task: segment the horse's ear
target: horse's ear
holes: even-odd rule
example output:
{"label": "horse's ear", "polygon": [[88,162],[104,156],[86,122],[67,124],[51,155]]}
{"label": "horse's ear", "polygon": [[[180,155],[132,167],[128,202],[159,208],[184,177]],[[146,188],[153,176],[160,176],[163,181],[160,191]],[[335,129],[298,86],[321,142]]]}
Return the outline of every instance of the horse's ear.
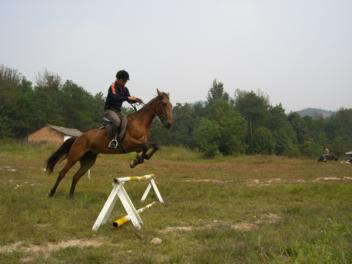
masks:
{"label": "horse's ear", "polygon": [[168,99],[170,96],[169,92],[167,95]]}
{"label": "horse's ear", "polygon": [[158,89],[157,87],[157,90],[158,96],[162,96],[162,94]]}

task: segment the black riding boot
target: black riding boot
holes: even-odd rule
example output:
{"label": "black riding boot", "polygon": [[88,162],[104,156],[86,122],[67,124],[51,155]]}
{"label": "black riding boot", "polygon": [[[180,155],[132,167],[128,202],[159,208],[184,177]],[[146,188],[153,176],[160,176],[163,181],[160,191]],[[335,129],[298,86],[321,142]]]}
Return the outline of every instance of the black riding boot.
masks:
{"label": "black riding boot", "polygon": [[110,148],[116,148],[118,145],[118,143],[116,139],[117,139],[117,130],[118,128],[116,124],[111,124],[111,127],[108,134],[109,139],[111,140],[108,146]]}

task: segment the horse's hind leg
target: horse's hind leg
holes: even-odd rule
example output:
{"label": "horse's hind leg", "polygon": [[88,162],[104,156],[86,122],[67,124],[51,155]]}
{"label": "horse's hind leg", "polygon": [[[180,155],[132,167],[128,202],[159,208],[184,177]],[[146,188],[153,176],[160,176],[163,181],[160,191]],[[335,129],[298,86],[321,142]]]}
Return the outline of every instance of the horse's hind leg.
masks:
{"label": "horse's hind leg", "polygon": [[52,197],[56,191],[57,188],[62,179],[64,178],[67,172],[77,161],[73,161],[69,159],[68,159],[65,166],[59,173],[59,175],[55,184],[50,193],[48,193],[48,196]]}
{"label": "horse's hind leg", "polygon": [[67,161],[65,166],[60,172],[56,182],[50,193],[49,192],[48,196],[52,197],[56,191],[57,188],[60,182],[65,176],[66,174],[85,153],[85,151],[82,147],[82,146],[76,144],[78,140],[77,140],[72,147],[68,155]]}
{"label": "horse's hind leg", "polygon": [[70,196],[71,198],[73,197],[76,185],[79,180],[95,163],[98,154],[97,154],[90,152],[86,152],[82,158],[81,157],[80,164],[81,166],[77,173],[73,176],[73,178],[70,192]]}

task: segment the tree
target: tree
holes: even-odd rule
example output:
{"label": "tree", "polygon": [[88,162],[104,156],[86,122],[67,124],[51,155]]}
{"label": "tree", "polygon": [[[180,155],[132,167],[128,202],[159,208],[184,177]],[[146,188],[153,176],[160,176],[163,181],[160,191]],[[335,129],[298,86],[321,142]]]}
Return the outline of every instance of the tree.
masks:
{"label": "tree", "polygon": [[173,133],[173,126],[169,129],[165,129],[163,126],[162,122],[157,118],[155,118],[152,123],[151,127],[150,128],[150,139],[149,141],[158,143],[161,145],[167,146],[172,145],[180,145],[174,140]]}
{"label": "tree", "polygon": [[312,157],[316,157],[321,155],[322,153],[322,146],[326,146],[330,144],[328,144],[328,139],[324,131],[326,122],[322,114],[318,114],[316,111],[313,117],[307,115],[303,117],[307,125],[309,133],[309,135],[305,135],[304,143],[304,146],[301,146],[301,152],[307,156]]}
{"label": "tree", "polygon": [[246,146],[244,143],[244,138],[247,132],[246,121],[240,114],[232,109],[232,105],[226,101],[219,99],[209,108],[209,118],[202,118],[200,124],[195,131],[195,138],[200,146],[201,150],[206,153],[207,156],[214,156],[217,152],[227,155],[233,155],[244,154]]}
{"label": "tree", "polygon": [[21,83],[23,77],[17,70],[2,66],[1,64],[0,69],[0,129],[0,138],[11,137],[15,136],[14,128],[16,121],[14,117],[18,108],[18,89]]}
{"label": "tree", "polygon": [[327,137],[331,140],[339,136],[344,138],[344,139],[349,141],[350,139],[350,135],[352,127],[352,109],[347,109],[341,108],[337,113],[331,116],[326,125],[326,129],[325,130]]}
{"label": "tree", "polygon": [[274,136],[276,142],[275,149],[275,153],[278,155],[295,156],[299,156],[299,151],[296,145],[294,144],[293,143],[290,137],[286,134],[285,130],[281,129],[280,129],[273,131],[273,138]]}
{"label": "tree", "polygon": [[305,134],[303,138],[302,143],[300,145],[300,152],[304,155],[308,157],[313,157],[314,149],[315,148],[314,144],[314,140],[309,134]]}
{"label": "tree", "polygon": [[93,122],[99,126],[102,122],[104,116],[103,115],[104,111],[103,111],[105,104],[105,99],[102,92],[99,92],[95,94],[93,100],[93,105],[92,110],[94,111],[93,118]]}
{"label": "tree", "polygon": [[278,105],[274,106],[274,107],[270,105],[268,108],[268,114],[267,119],[265,123],[267,128],[269,128],[271,131],[283,129],[285,130],[287,129],[291,129],[292,131],[292,125],[291,127],[287,119],[287,115],[285,113],[285,109],[283,108],[281,103]]}
{"label": "tree", "polygon": [[200,146],[200,148],[206,158],[212,158],[220,154],[220,150],[219,149],[220,147],[221,133],[220,131],[221,129],[218,123],[214,121],[206,119],[207,118],[201,118],[201,119],[200,123],[195,132],[195,139]]}
{"label": "tree", "polygon": [[209,89],[207,97],[207,104],[208,106],[212,106],[215,102],[216,101],[220,99],[230,103],[233,104],[232,100],[231,102],[229,96],[229,94],[228,93],[224,91],[224,84],[220,82],[217,82],[216,78],[215,80],[214,78],[212,87]]}
{"label": "tree", "polygon": [[127,115],[133,114],[135,113],[135,109],[132,107],[127,106],[127,107],[122,106],[121,109],[121,111],[125,114],[123,115],[129,116]]}
{"label": "tree", "polygon": [[[60,96],[60,104],[62,108],[63,118],[63,122],[65,126],[69,127],[76,128],[82,131],[98,127],[102,121],[98,122],[93,122],[96,120],[98,121],[96,115],[100,116],[102,115],[98,113],[103,113],[103,107],[100,108],[101,105],[95,103],[95,98],[82,87],[79,86],[72,81],[68,80],[64,83],[61,89]],[[96,109],[95,107],[100,107]]]}
{"label": "tree", "polygon": [[268,128],[264,127],[259,127],[254,134],[253,138],[254,152],[258,154],[267,154],[272,155],[270,154],[275,154],[276,141],[271,132]]}
{"label": "tree", "polygon": [[21,84],[18,88],[18,92],[17,107],[16,111],[14,115],[14,120],[16,120],[13,127],[14,136],[17,138],[21,138],[26,136],[38,128],[33,126],[33,119],[34,109],[31,108],[34,98],[34,92],[32,88],[32,83],[28,81],[23,77]]}
{"label": "tree", "polygon": [[234,102],[235,106],[235,110],[242,114],[248,122],[250,135],[250,147],[251,145],[250,152],[254,151],[253,150],[253,136],[254,130],[264,124],[266,118],[268,114],[269,102],[269,97],[265,95],[259,90],[256,95],[252,90],[251,92],[243,91],[237,89],[234,94],[235,98]]}
{"label": "tree", "polygon": [[220,149],[221,153],[226,155],[239,154],[243,154],[247,146],[244,143],[244,138],[247,133],[247,129],[246,120],[237,112],[233,110],[232,106],[229,102],[222,100],[217,100],[214,105],[210,109],[210,119],[216,121],[220,125],[221,129],[221,134]]}
{"label": "tree", "polygon": [[[62,104],[62,93],[61,89],[62,87],[61,78],[56,74],[50,72],[44,69],[44,72],[37,75],[36,80],[36,84],[34,88],[35,93],[33,94],[32,103],[31,107],[34,115],[32,115],[34,123],[37,128],[42,126],[46,124],[46,123],[53,124],[60,126],[65,126],[64,120],[64,116]],[[72,100],[70,104],[73,104]]]}
{"label": "tree", "polygon": [[172,108],[173,116],[173,126],[172,128],[174,140],[178,142],[178,144],[192,148],[197,147],[193,138],[193,133],[196,127],[199,122],[199,118],[197,118],[193,110],[191,105],[187,104],[187,103],[183,105],[178,103]]}
{"label": "tree", "polygon": [[60,76],[59,75],[49,71],[45,69],[41,74],[39,71],[36,77],[36,86],[37,90],[39,88],[47,90],[52,92],[53,91],[57,91],[61,89],[62,85],[62,80]]}
{"label": "tree", "polygon": [[350,151],[351,146],[350,142],[349,142],[344,138],[340,136],[338,136],[333,140],[331,142],[330,154],[334,154],[340,156],[344,154],[348,151]]}
{"label": "tree", "polygon": [[198,102],[192,106],[192,111],[193,111],[195,116],[199,118],[208,116],[208,108],[204,107],[204,105],[200,102]]}
{"label": "tree", "polygon": [[307,124],[303,118],[296,112],[291,112],[288,116],[288,120],[292,126],[294,131],[296,132],[296,137],[299,144],[303,143],[304,136],[307,134],[308,134],[308,128]]}

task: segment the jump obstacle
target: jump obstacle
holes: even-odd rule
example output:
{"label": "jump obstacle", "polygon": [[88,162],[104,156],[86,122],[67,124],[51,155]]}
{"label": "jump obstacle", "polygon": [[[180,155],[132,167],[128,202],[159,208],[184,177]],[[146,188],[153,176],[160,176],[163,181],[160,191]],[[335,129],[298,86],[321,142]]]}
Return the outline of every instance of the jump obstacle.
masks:
{"label": "jump obstacle", "polygon": [[119,198],[127,214],[125,217],[119,219],[114,222],[114,226],[118,227],[127,222],[131,221],[136,228],[140,229],[143,222],[138,214],[146,209],[151,207],[154,203],[154,202],[150,204],[143,208],[136,210],[127,193],[124,187],[124,184],[129,181],[133,181],[150,180],[146,190],[141,198],[141,202],[145,201],[146,198],[152,186],[157,197],[161,203],[165,203],[164,202],[160,194],[155,182],[155,174],[150,174],[150,175],[114,178],[113,189],[108,198],[95,223],[92,228],[95,232],[102,224],[106,224],[107,221],[118,198]]}

